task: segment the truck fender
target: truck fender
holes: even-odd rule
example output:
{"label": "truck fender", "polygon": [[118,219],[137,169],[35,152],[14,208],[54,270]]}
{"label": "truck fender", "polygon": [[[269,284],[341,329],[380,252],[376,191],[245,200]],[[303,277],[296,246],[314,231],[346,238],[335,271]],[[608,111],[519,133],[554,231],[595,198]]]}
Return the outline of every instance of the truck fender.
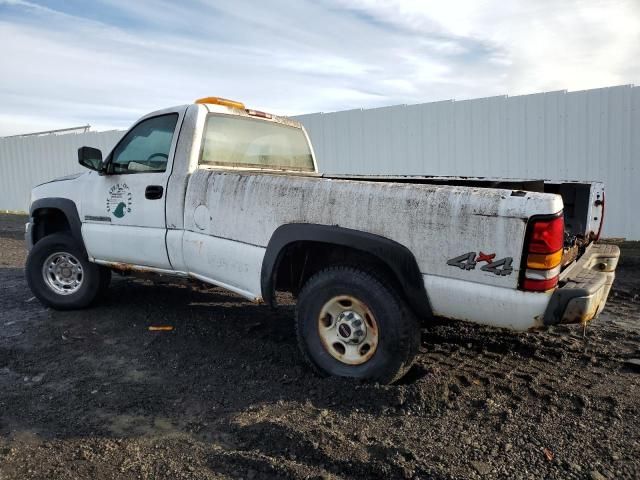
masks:
{"label": "truck fender", "polygon": [[[78,213],[76,205],[72,200],[56,197],[48,197],[34,201],[30,208],[30,221],[33,225],[34,218],[41,212],[49,210],[56,210],[61,212],[65,216],[70,228],[70,234],[78,243],[81,247],[84,253],[86,253],[82,236],[81,229],[82,224]],[[27,238],[27,243],[35,244],[34,232],[32,227],[30,234],[32,238]]]}
{"label": "truck fender", "polygon": [[320,242],[348,247],[373,255],[387,266],[396,278],[404,296],[412,310],[421,317],[431,317],[432,313],[425,288],[423,278],[414,256],[408,248],[388,238],[369,233],[337,226],[313,224],[284,224],[275,230],[267,246],[261,270],[261,286],[263,297],[266,303],[273,304],[274,286],[274,277],[287,246],[295,242],[306,241]]}

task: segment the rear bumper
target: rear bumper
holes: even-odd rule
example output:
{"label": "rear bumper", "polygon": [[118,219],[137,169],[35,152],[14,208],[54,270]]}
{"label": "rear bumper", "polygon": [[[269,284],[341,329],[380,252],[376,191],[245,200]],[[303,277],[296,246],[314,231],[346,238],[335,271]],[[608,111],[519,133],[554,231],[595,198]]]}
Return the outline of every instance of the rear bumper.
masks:
{"label": "rear bumper", "polygon": [[559,281],[560,287],[554,291],[544,315],[544,325],[579,323],[587,323],[598,315],[604,307],[615,277],[615,270],[620,254],[620,249],[616,245],[592,244],[577,262],[565,270],[561,275]]}

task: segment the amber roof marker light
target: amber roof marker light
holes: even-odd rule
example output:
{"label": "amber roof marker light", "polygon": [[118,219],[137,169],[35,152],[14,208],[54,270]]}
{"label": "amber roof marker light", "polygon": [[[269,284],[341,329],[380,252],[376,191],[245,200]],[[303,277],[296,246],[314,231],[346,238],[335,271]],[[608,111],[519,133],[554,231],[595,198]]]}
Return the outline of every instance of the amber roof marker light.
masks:
{"label": "amber roof marker light", "polygon": [[245,105],[241,102],[236,101],[223,98],[219,97],[206,97],[195,100],[195,104],[214,104],[242,110],[245,110]]}

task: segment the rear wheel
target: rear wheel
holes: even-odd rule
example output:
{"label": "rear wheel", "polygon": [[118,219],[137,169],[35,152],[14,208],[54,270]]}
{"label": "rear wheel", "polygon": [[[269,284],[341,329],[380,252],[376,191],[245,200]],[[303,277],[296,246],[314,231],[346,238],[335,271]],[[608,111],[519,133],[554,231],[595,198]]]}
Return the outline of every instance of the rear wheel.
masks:
{"label": "rear wheel", "polygon": [[420,338],[420,329],[416,319],[393,289],[385,285],[372,274],[352,267],[332,267],[319,272],[309,279],[299,295],[296,318],[299,345],[309,363],[322,374],[346,377],[390,383],[398,379],[408,371],[417,352]]}
{"label": "rear wheel", "polygon": [[34,295],[44,304],[56,309],[76,309],[88,306],[96,297],[100,291],[101,287],[106,288],[110,275],[105,275],[99,265],[89,262],[79,245],[71,236],[64,234],[53,234],[42,239],[36,243],[28,255],[25,270],[27,282]]}

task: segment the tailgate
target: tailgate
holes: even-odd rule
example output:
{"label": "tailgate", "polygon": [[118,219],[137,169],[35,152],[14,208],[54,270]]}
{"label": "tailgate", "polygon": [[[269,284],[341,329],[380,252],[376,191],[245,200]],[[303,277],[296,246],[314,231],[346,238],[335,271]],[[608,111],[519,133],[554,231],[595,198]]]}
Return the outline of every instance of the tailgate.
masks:
{"label": "tailgate", "polygon": [[562,196],[564,208],[565,229],[567,233],[566,243],[583,246],[599,238],[603,224],[605,203],[604,184],[600,182],[586,182],[568,181],[566,182],[545,182],[544,189],[545,193],[553,193]]}

